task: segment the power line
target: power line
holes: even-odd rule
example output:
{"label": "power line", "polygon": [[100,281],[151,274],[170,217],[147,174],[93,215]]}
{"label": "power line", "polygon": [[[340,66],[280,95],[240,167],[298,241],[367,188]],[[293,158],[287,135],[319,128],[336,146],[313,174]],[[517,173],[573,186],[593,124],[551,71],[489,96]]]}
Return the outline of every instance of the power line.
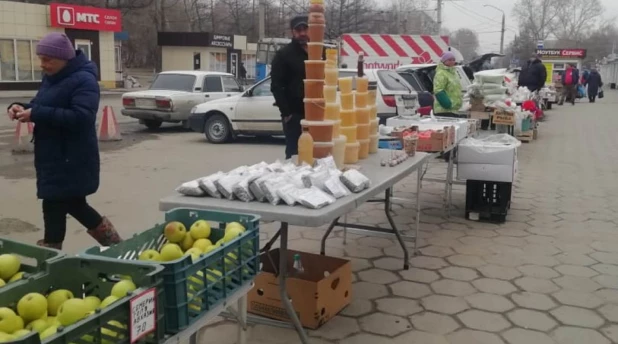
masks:
{"label": "power line", "polygon": [[[494,25],[494,23],[497,24],[501,24],[501,22],[494,19],[477,13],[469,10],[466,8],[454,2],[450,2],[450,4],[451,4],[457,8],[462,11],[470,17],[475,16],[479,18],[483,18],[483,19],[491,21],[493,23],[489,23],[485,22],[486,24],[490,24]],[[519,33],[514,29],[510,27],[506,27],[507,30],[511,31],[516,34]]]}

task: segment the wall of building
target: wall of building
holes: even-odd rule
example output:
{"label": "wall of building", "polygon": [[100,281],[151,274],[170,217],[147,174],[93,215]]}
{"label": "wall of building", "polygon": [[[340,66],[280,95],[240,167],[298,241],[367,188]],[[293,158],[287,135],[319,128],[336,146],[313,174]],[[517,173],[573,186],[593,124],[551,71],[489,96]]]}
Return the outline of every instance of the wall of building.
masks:
{"label": "wall of building", "polygon": [[[193,57],[195,53],[201,53],[201,66],[200,70],[209,71],[215,71],[226,72],[226,62],[227,50],[223,48],[211,47],[177,47],[161,46],[162,60],[162,71],[179,70],[193,70]],[[243,57],[242,60],[245,64],[247,70],[248,78],[252,78],[255,67],[255,51],[242,50]],[[243,36],[235,36],[235,49],[239,49],[237,43],[237,37],[245,37]],[[243,48],[251,47],[252,44],[244,44],[240,46]],[[257,45],[253,44],[255,50]]]}
{"label": "wall of building", "polygon": [[109,88],[115,88],[116,84],[116,73],[115,58],[114,53],[115,55],[114,32],[99,32],[100,52],[101,80],[102,87]]}

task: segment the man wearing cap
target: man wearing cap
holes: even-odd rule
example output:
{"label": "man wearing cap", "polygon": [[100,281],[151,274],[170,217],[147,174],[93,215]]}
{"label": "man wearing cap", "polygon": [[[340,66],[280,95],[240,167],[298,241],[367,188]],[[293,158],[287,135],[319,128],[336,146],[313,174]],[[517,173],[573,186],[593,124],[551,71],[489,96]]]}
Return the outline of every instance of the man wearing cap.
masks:
{"label": "man wearing cap", "polygon": [[308,36],[308,16],[297,16],[291,20],[290,25],[292,33],[292,42],[278,51],[277,52],[272,62],[271,73],[271,90],[274,96],[276,104],[281,114],[286,143],[285,155],[288,160],[294,155],[298,155],[298,140],[302,132],[300,121],[304,118],[304,96],[305,62],[308,58],[307,48]]}
{"label": "man wearing cap", "polygon": [[543,64],[541,60],[541,56],[535,53],[532,56],[523,68],[520,74],[518,82],[518,87],[526,87],[532,92],[537,91],[544,87],[547,77],[547,73],[546,68]]}

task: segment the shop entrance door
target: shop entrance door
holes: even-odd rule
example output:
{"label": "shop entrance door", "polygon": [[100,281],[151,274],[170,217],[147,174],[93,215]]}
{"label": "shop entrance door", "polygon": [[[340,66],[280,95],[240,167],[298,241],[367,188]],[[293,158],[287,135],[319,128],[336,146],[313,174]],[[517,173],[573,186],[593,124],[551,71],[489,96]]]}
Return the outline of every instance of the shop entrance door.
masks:
{"label": "shop entrance door", "polygon": [[88,40],[77,40],[76,38],[75,43],[75,49],[77,50],[81,50],[82,52],[88,60],[91,60],[91,42]]}

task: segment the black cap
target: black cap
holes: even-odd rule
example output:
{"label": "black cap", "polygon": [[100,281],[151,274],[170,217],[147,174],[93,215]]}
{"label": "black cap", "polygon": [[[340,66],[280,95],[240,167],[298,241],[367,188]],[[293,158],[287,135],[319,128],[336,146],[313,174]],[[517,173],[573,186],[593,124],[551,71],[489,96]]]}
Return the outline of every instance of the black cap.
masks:
{"label": "black cap", "polygon": [[296,28],[301,25],[308,26],[308,16],[295,16],[290,22],[290,27],[292,30]]}

